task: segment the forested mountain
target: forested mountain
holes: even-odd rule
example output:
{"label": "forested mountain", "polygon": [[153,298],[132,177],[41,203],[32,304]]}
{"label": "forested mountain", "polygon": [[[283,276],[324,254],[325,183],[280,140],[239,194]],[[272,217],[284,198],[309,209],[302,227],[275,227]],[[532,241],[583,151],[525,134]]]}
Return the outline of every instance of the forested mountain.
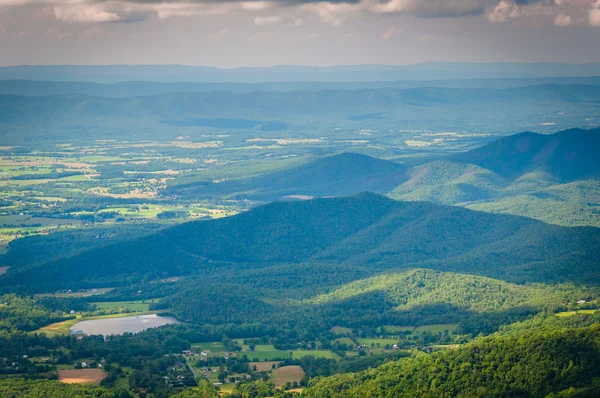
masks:
{"label": "forested mountain", "polygon": [[355,153],[344,153],[318,159],[312,162],[294,168],[247,179],[239,179],[222,182],[205,181],[204,183],[193,183],[182,185],[170,185],[164,193],[191,198],[221,195],[225,197],[234,196],[262,200],[276,200],[290,196],[345,196],[367,191],[379,193],[385,193],[392,189],[407,178],[406,173],[407,167],[400,164]]}
{"label": "forested mountain", "polygon": [[593,228],[564,228],[521,217],[489,214],[456,207],[442,206],[424,202],[398,202],[379,195],[367,193],[349,197],[267,204],[235,216],[217,220],[188,222],[142,238],[97,248],[69,257],[41,264],[12,268],[0,278],[3,287],[22,285],[68,286],[75,283],[96,286],[141,279],[145,276],[162,277],[240,268],[262,268],[277,264],[312,262],[355,265],[384,270],[417,267],[450,270],[495,277],[511,281],[583,281],[597,284],[600,280],[596,261],[600,253],[600,230]]}
{"label": "forested mountain", "polygon": [[600,147],[600,128],[590,130],[572,129],[549,135],[543,135],[528,132],[506,137],[477,149],[472,150],[456,156],[455,159],[463,162],[477,165],[506,178],[513,179],[529,172],[539,171],[548,173],[559,181],[564,182],[593,176],[597,177],[600,169],[600,160],[597,155],[596,148]]}
{"label": "forested mountain", "polygon": [[224,278],[196,278],[181,284],[178,291],[154,307],[172,310],[180,319],[196,323],[222,324],[259,322],[267,327],[287,322],[302,330],[328,329],[337,325],[354,328],[368,327],[372,328],[383,325],[459,324],[463,332],[476,334],[493,332],[500,326],[543,311],[563,310],[582,299],[589,300],[596,299],[596,294],[589,290],[575,288],[571,285],[551,286],[543,284],[524,286],[485,277],[421,269],[392,272],[344,283],[342,277],[325,282],[319,275],[326,270],[316,268],[309,274],[289,268],[288,274],[296,283],[277,284],[280,275],[263,273],[258,276],[246,271]]}
{"label": "forested mountain", "polygon": [[419,355],[386,364],[376,369],[325,378],[315,381],[311,387],[303,392],[304,397],[332,398],[420,396],[435,397],[516,397],[592,397],[597,396],[600,390],[597,379],[597,370],[600,365],[600,329],[597,325],[586,329],[574,330],[537,331],[504,337],[490,337],[461,348],[432,355]]}
{"label": "forested mountain", "polygon": [[412,168],[408,171],[409,179],[387,194],[393,198],[408,200],[424,200],[436,203],[462,205],[473,209],[526,216],[561,225],[587,225],[600,226],[600,202],[596,193],[600,185],[600,164],[594,150],[600,145],[600,129],[587,130],[572,129],[549,135],[525,133],[505,137],[473,150]]}

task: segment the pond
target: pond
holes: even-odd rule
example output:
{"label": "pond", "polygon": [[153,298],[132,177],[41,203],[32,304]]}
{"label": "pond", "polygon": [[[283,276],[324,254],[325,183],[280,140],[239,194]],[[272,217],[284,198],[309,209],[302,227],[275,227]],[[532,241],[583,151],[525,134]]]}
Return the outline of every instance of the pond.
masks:
{"label": "pond", "polygon": [[137,333],[147,329],[161,326],[169,324],[180,323],[177,319],[171,316],[159,316],[155,314],[145,315],[127,317],[99,319],[93,320],[87,320],[79,322],[70,328],[72,334],[97,335],[111,335],[127,333]]}

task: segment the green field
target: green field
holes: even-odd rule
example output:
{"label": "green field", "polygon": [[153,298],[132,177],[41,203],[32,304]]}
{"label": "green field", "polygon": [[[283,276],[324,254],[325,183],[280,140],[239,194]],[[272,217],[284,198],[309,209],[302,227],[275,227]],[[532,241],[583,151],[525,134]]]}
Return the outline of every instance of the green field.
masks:
{"label": "green field", "polygon": [[371,348],[371,344],[375,344],[376,347],[378,343],[380,348],[382,348],[388,345],[398,344],[398,339],[390,338],[358,338],[359,343],[363,345],[366,345],[367,348]]}
{"label": "green field", "polygon": [[433,334],[437,334],[442,333],[447,330],[451,333],[455,331],[458,327],[458,324],[437,324],[433,325],[428,325],[416,327],[412,333],[421,333],[428,332]]}
{"label": "green field", "polygon": [[334,326],[331,330],[333,333],[337,335],[350,334],[352,333],[352,329],[345,327],[338,326]]}
{"label": "green field", "polygon": [[592,314],[598,311],[597,309],[590,309],[586,310],[567,311],[556,313],[555,315],[559,317],[567,317],[572,316],[576,314]]}
{"label": "green field", "polygon": [[215,352],[222,352],[226,351],[224,345],[220,342],[206,342],[204,343],[197,343],[193,345],[193,348],[203,350],[208,350],[214,353]]}
{"label": "green field", "polygon": [[96,305],[100,309],[124,309],[130,311],[140,312],[149,310],[149,305],[159,301],[159,299],[143,300],[142,302],[141,300],[136,301],[132,301],[106,302],[93,302],[89,304]]}

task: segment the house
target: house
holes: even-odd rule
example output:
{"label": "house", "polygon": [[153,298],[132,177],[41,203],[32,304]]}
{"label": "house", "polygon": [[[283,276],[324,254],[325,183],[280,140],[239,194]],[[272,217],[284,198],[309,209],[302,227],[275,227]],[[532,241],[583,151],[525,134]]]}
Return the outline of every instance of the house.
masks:
{"label": "house", "polygon": [[392,346],[393,350],[399,350],[399,348],[397,344],[393,344]]}
{"label": "house", "polygon": [[75,312],[76,311],[72,310],[70,312],[71,315],[75,314]]}
{"label": "house", "polygon": [[82,368],[84,368],[88,366],[86,362],[82,362],[81,365]]}
{"label": "house", "polygon": [[580,300],[576,303],[580,304],[584,304],[588,301],[581,299],[583,300]]}

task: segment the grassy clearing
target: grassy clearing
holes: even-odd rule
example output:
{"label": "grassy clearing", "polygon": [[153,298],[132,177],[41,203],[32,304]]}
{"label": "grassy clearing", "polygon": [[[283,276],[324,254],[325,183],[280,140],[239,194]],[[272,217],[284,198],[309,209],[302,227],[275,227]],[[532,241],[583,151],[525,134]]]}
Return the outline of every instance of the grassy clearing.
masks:
{"label": "grassy clearing", "polygon": [[352,339],[345,337],[341,338],[338,338],[335,340],[343,344],[349,345],[353,345],[355,344]]}
{"label": "grassy clearing", "polygon": [[318,358],[342,359],[338,355],[333,352],[329,350],[297,350],[292,352],[292,357],[297,359],[302,358],[308,356],[312,356]]}
{"label": "grassy clearing", "polygon": [[399,333],[412,332],[414,329],[414,327],[408,326],[384,326],[382,327],[386,333]]}
{"label": "grassy clearing", "polygon": [[444,331],[455,332],[458,327],[458,324],[437,324],[433,325],[428,325],[416,327],[412,333],[419,333],[428,332],[434,334],[444,333]]}
{"label": "grassy clearing", "polygon": [[220,342],[203,342],[205,343],[201,343],[193,344],[193,348],[199,349],[202,350],[207,350],[213,352],[222,352],[226,351],[225,346]]}
{"label": "grassy clearing", "polygon": [[273,371],[273,375],[274,383],[278,386],[284,386],[287,382],[291,383],[295,382],[299,383],[303,378],[305,374],[304,370],[299,366],[286,366],[277,369]]}
{"label": "grassy clearing", "polygon": [[359,343],[366,346],[367,348],[371,348],[371,344],[374,344],[376,347],[378,343],[380,345],[378,346],[382,348],[388,345],[398,344],[398,339],[392,338],[358,338]]}
{"label": "grassy clearing", "polygon": [[338,355],[329,350],[295,350],[291,351],[274,349],[273,345],[257,345],[254,351],[246,351],[241,353],[240,355],[246,355],[252,361],[257,362],[274,361],[283,360],[289,358],[291,352],[291,357],[296,358],[302,358],[306,356],[313,356],[317,358],[330,358],[339,359]]}
{"label": "grassy clearing", "polygon": [[129,301],[107,302],[94,302],[89,304],[95,305],[100,309],[124,309],[128,311],[141,312],[149,311],[149,305],[159,301],[159,299],[153,299],[151,300],[147,300]]}
{"label": "grassy clearing", "polygon": [[251,369],[255,366],[256,366],[256,371],[271,371],[273,368],[274,364],[276,368],[279,363],[280,362],[274,361],[266,361],[264,362],[250,362],[249,365]]}
{"label": "grassy clearing", "polygon": [[572,316],[576,314],[592,314],[599,310],[595,309],[590,309],[588,310],[584,310],[570,311],[560,312],[555,314],[556,316],[561,317],[567,317]]}
{"label": "grassy clearing", "polygon": [[332,332],[337,335],[350,334],[352,333],[352,329],[346,327],[336,326],[335,326],[331,328],[331,330]]}

